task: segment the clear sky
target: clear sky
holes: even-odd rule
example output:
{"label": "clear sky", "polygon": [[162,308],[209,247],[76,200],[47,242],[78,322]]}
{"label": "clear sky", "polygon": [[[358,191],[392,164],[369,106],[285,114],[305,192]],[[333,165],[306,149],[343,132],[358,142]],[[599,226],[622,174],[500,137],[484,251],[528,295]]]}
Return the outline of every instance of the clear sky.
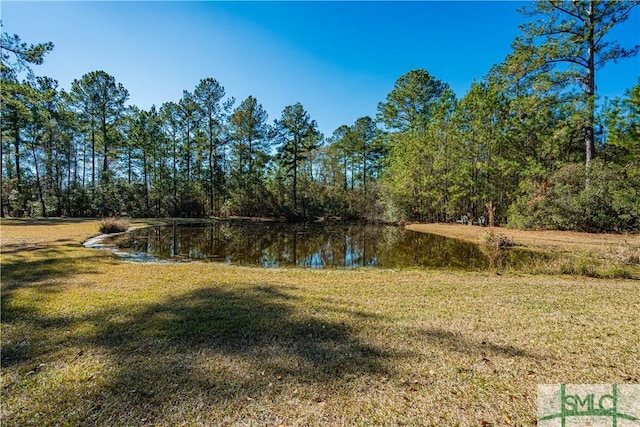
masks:
{"label": "clear sky", "polygon": [[[103,70],[114,76],[130,93],[130,103],[145,108],[180,99],[183,90],[193,90],[201,78],[214,77],[224,86],[228,95],[236,98],[236,105],[249,95],[255,96],[268,112],[270,122],[279,117],[285,105],[301,102],[327,137],[341,124],[350,124],[363,115],[375,117],[377,104],[385,99],[398,77],[412,69],[423,68],[436,77],[450,84],[459,97],[463,96],[474,80],[481,80],[491,67],[504,59],[525,18],[516,11],[525,3],[508,1],[392,2],[90,2],[31,2],[2,0],[0,11],[5,32],[18,35],[29,43],[52,41],[56,46],[43,65],[34,67],[36,74],[57,78],[61,87],[68,90],[72,81],[91,71]],[[609,98],[620,95],[638,81],[640,74],[640,56],[605,67],[599,74],[597,83],[600,94]],[[611,33],[627,47],[640,43],[640,8],[635,8],[630,19]]]}

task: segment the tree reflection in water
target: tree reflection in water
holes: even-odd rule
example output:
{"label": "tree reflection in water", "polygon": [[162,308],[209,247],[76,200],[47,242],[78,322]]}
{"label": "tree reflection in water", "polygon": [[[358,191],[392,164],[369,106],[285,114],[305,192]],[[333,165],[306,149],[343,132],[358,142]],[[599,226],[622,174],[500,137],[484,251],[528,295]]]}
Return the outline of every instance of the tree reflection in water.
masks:
{"label": "tree reflection in water", "polygon": [[[401,227],[385,225],[330,223],[289,224],[285,223],[245,221],[220,221],[197,224],[180,224],[173,226],[156,226],[138,229],[125,234],[109,238],[109,243],[127,252],[144,253],[162,259],[207,260],[232,264],[269,267],[290,266],[301,266],[313,268],[344,268],[367,267],[398,268],[422,267],[479,270],[488,269],[491,263],[478,245],[440,236],[409,231]],[[509,251],[506,262],[520,262],[535,255],[525,252]]]}

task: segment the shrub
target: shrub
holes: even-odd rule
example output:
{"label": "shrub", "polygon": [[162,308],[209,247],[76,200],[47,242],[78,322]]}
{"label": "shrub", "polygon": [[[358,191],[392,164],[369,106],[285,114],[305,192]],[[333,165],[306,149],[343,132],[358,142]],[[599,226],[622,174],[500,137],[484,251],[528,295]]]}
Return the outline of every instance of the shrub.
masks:
{"label": "shrub", "polygon": [[490,231],[481,237],[483,243],[480,247],[481,251],[487,256],[489,263],[490,269],[502,269],[507,259],[508,254],[506,248],[514,246],[514,242],[505,235],[501,233],[495,233],[494,231]]}
{"label": "shrub", "polygon": [[123,232],[129,228],[130,224],[129,220],[125,218],[117,218],[111,217],[109,218],[105,218],[101,221],[100,226],[100,232],[104,234],[110,234],[114,233]]}
{"label": "shrub", "polygon": [[640,245],[636,245],[625,242],[625,245],[619,245],[615,247],[610,247],[607,254],[609,258],[619,265],[632,265],[640,266]]}
{"label": "shrub", "polygon": [[494,231],[490,231],[482,236],[482,242],[486,245],[497,248],[504,248],[511,247],[515,245],[512,240],[502,233],[495,233]]}
{"label": "shrub", "polygon": [[509,226],[519,228],[535,228],[569,230],[596,232],[634,232],[640,230],[640,193],[637,189],[640,185],[640,175],[634,172],[635,168],[623,167],[617,164],[596,159],[590,164],[588,185],[585,165],[571,164],[565,165],[547,177],[540,175],[524,180],[520,185],[521,194],[508,209]]}

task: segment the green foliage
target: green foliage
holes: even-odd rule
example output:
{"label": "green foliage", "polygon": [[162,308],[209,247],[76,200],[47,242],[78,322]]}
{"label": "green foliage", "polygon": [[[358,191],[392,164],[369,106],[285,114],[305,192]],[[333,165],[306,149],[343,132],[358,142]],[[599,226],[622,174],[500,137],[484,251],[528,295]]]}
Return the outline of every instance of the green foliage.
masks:
{"label": "green foliage", "polygon": [[230,199],[225,207],[225,212],[231,212],[235,215],[249,216],[254,215],[267,215],[272,211],[264,201],[269,199],[265,185],[267,166],[270,159],[269,153],[271,146],[269,136],[270,128],[267,122],[268,116],[262,105],[252,96],[248,96],[234,111],[229,118],[231,144],[231,184]]}
{"label": "green foliage", "polygon": [[[125,104],[129,96],[128,92],[121,83],[117,83],[114,77],[103,71],[93,71],[72,82],[70,96],[72,109],[73,107],[87,137],[91,142],[91,182],[94,187],[111,176],[110,161],[115,157],[121,141],[120,127],[123,123],[125,111]],[[99,154],[102,158],[102,167],[96,164]]]}
{"label": "green foliage", "polygon": [[[548,178],[540,176],[529,178],[521,183],[522,194],[509,209],[509,225],[518,228],[539,228],[588,231],[592,232],[601,231],[640,231],[640,207],[638,196],[639,181],[631,175],[638,172],[610,163],[606,163],[601,160],[596,160],[588,166],[577,164],[568,164],[560,168]],[[588,185],[584,185],[588,173]]]}
{"label": "green foliage", "polygon": [[301,103],[296,103],[285,107],[282,113],[281,119],[275,121],[277,137],[281,142],[279,149],[279,159],[281,166],[291,178],[292,182],[292,189],[291,202],[294,215],[299,215],[298,206],[298,182],[300,171],[304,166],[304,162],[308,160],[313,150],[317,149],[322,138],[322,134],[318,131],[316,121],[311,119],[310,115],[304,108]]}
{"label": "green foliage", "polygon": [[605,111],[605,124],[608,131],[608,137],[603,148],[605,157],[622,165],[628,164],[632,168],[640,158],[640,81],[627,91],[625,98],[615,98]]}
{"label": "green foliage", "polygon": [[[104,70],[91,72],[74,81],[69,94],[59,89],[55,79],[30,75],[25,82],[18,79],[29,64],[40,64],[52,44],[27,45],[14,36],[2,35],[2,135],[0,159],[1,213],[13,215],[187,216],[282,216],[296,220],[317,217],[336,217],[397,222],[409,220],[453,222],[465,216],[477,224],[481,218],[510,226],[596,231],[637,231],[640,227],[640,83],[605,107],[598,118],[602,127],[598,161],[593,162],[588,143],[585,167],[585,145],[594,134],[595,71],[610,61],[633,55],[639,47],[625,49],[607,38],[612,27],[623,21],[634,3],[592,2],[535,2],[527,13],[537,19],[523,27],[523,35],[513,43],[514,51],[483,80],[473,83],[465,96],[458,100],[449,86],[421,68],[403,74],[378,108],[376,121],[367,115],[339,128],[326,141],[311,116],[300,103],[288,105],[270,127],[266,110],[250,95],[234,109],[235,98],[226,96],[224,87],[214,78],[203,78],[192,91],[185,90],[180,100],[145,110],[125,106],[129,92]],[[590,48],[594,56],[584,58]]]}
{"label": "green foliage", "polygon": [[[208,78],[200,81],[193,93],[193,99],[196,110],[196,126],[200,126],[200,139],[196,138],[196,156],[207,157],[207,167],[208,206],[209,215],[217,213],[221,199],[226,190],[224,181],[221,179],[223,166],[225,162],[224,147],[228,142],[226,123],[229,111],[236,99],[232,98],[222,101],[226,91],[214,78]],[[194,104],[190,104],[185,108],[191,108]]]}
{"label": "green foliage", "polygon": [[[595,157],[595,143],[596,71],[609,62],[634,56],[640,49],[640,44],[629,48],[623,48],[618,42],[607,37],[612,28],[626,20],[631,9],[636,6],[638,2],[596,1],[587,0],[570,2],[545,0],[533,2],[530,8],[523,8],[524,15],[538,18],[521,26],[523,34],[513,42],[514,53],[508,60],[511,64],[510,69],[516,79],[527,75],[532,76],[532,89],[539,92],[552,91],[569,95],[569,99],[580,103],[580,128],[584,135],[586,163],[590,162]],[[579,91],[581,95],[576,95],[574,91]]]}
{"label": "green foliage", "polygon": [[387,96],[386,101],[378,104],[378,119],[389,129],[400,131],[406,131],[421,132],[426,128],[430,119],[435,113],[434,109],[439,103],[440,99],[445,92],[449,90],[449,85],[430,75],[428,71],[421,69],[416,69],[408,72],[396,80],[393,90]]}
{"label": "green foliage", "polygon": [[2,53],[0,56],[0,71],[4,79],[16,79],[19,72],[26,70],[31,74],[32,72],[30,65],[39,65],[43,63],[45,55],[53,50],[54,46],[52,42],[39,43],[34,45],[22,41],[18,35],[9,35],[3,31],[0,40],[0,44]]}
{"label": "green foliage", "polygon": [[402,212],[402,218],[434,221],[447,219],[446,205],[449,197],[449,185],[447,173],[450,166],[450,145],[453,133],[450,117],[456,106],[455,96],[448,85],[436,79],[424,70],[413,70],[398,79],[386,102],[378,106],[379,119],[387,126],[387,134],[380,137],[386,142],[388,153],[382,187],[391,194],[386,197],[386,212]]}

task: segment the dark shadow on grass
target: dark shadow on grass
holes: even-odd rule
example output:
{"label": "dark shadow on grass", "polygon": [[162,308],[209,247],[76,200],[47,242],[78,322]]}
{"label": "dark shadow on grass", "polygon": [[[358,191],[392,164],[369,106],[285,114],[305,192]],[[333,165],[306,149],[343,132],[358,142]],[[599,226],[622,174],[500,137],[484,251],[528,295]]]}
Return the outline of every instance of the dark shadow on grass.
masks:
{"label": "dark shadow on grass", "polygon": [[291,356],[304,364],[311,363],[310,371],[300,370],[297,375],[312,377],[321,372],[331,376],[340,375],[347,371],[378,370],[385,352],[361,343],[355,338],[353,328],[345,323],[335,323],[300,315],[296,307],[297,299],[274,287],[261,286],[235,291],[212,288],[202,289],[171,299],[164,303],[148,307],[125,322],[104,322],[95,343],[117,352],[123,349],[129,351],[132,345],[141,344],[146,346],[150,343],[181,352],[185,351],[212,350],[220,354],[247,356]]}
{"label": "dark shadow on grass", "polygon": [[430,329],[420,328],[414,332],[415,338],[437,346],[442,347],[453,352],[460,353],[467,355],[482,356],[494,355],[510,357],[522,357],[534,360],[542,360],[546,358],[545,356],[523,349],[514,346],[497,344],[486,341],[477,341],[466,337],[461,334],[442,329]]}
{"label": "dark shadow on grass", "polygon": [[[182,421],[175,411],[184,411],[192,417],[198,416],[197,407],[205,408],[209,418],[220,405],[231,411],[241,411],[249,401],[261,401],[265,406],[278,399],[290,399],[295,388],[308,384],[319,394],[334,387],[345,388],[345,379],[366,376],[390,377],[389,360],[399,356],[359,340],[357,327],[361,313],[350,316],[346,309],[337,313],[344,322],[331,320],[333,315],[323,316],[310,309],[287,287],[269,284],[254,286],[235,285],[230,289],[213,285],[169,298],[161,303],[141,306],[114,306],[102,311],[74,317],[64,317],[34,311],[28,307],[10,307],[8,313],[3,312],[3,320],[27,322],[32,335],[23,342],[3,343],[3,366],[25,372],[33,370],[33,382],[40,374],[39,364],[62,364],[70,367],[77,363],[84,363],[82,354],[106,354],[109,366],[107,381],[95,386],[90,379],[82,383],[67,382],[46,395],[46,407],[57,412],[45,414],[53,424],[146,425],[171,425]],[[50,274],[74,274],[73,261],[42,261],[26,266],[13,265],[10,273],[13,278],[25,274],[23,281],[38,280]],[[78,359],[57,360],[56,351],[61,348],[68,348],[64,355],[79,354]],[[23,418],[7,418],[8,425],[34,421],[27,415]],[[65,331],[84,328],[91,325],[91,332],[68,336]]]}
{"label": "dark shadow on grass", "polygon": [[74,243],[73,239],[59,239],[52,242],[32,243],[19,243],[5,244],[0,247],[0,252],[3,256],[17,254],[23,252],[32,252],[41,250],[45,250],[51,248],[56,246],[54,245],[69,244]]}
{"label": "dark shadow on grass", "polygon": [[[61,246],[54,248],[39,249],[38,258],[27,258],[17,254],[12,256],[9,261],[3,260],[2,267],[2,289],[3,297],[8,296],[19,287],[29,286],[38,282],[38,289],[44,290],[60,284],[62,280],[78,273],[90,273],[94,271],[91,266],[92,261],[100,259],[104,262],[105,258],[102,254],[94,254],[82,256],[68,256],[68,247]],[[77,250],[77,245],[72,247]]]}
{"label": "dark shadow on grass", "polygon": [[24,225],[34,226],[41,225],[46,226],[66,224],[76,224],[96,221],[100,218],[65,218],[56,217],[52,218],[11,218],[3,219],[0,223],[3,227],[20,226],[26,226]]}
{"label": "dark shadow on grass", "polygon": [[47,346],[40,345],[39,340],[64,336],[64,329],[79,323],[80,319],[52,316],[47,313],[41,313],[34,306],[24,303],[15,303],[14,294],[18,289],[29,288],[35,291],[35,298],[48,294],[63,292],[66,280],[80,273],[85,274],[94,272],[94,261],[106,262],[104,256],[94,254],[79,256],[69,256],[69,247],[59,246],[40,249],[36,255],[28,257],[20,255],[21,251],[2,260],[2,279],[0,305],[2,325],[6,327],[17,323],[31,332],[29,336],[13,336],[11,342],[4,333],[0,350],[2,367],[7,367],[23,363],[29,364],[45,353]]}
{"label": "dark shadow on grass", "polygon": [[99,332],[88,345],[108,349],[119,369],[110,384],[101,391],[99,398],[111,401],[110,409],[85,415],[99,422],[116,417],[116,423],[137,424],[142,416],[150,423],[167,424],[174,395],[189,396],[212,407],[234,401],[239,405],[251,398],[268,398],[269,393],[280,394],[274,383],[292,387],[300,383],[330,386],[348,375],[369,375],[390,376],[386,361],[395,355],[363,342],[357,338],[357,332],[351,324],[324,320],[304,314],[297,305],[303,303],[279,287],[271,286],[257,286],[232,291],[214,287],[197,290],[145,308],[126,320],[104,320],[99,323]]}

